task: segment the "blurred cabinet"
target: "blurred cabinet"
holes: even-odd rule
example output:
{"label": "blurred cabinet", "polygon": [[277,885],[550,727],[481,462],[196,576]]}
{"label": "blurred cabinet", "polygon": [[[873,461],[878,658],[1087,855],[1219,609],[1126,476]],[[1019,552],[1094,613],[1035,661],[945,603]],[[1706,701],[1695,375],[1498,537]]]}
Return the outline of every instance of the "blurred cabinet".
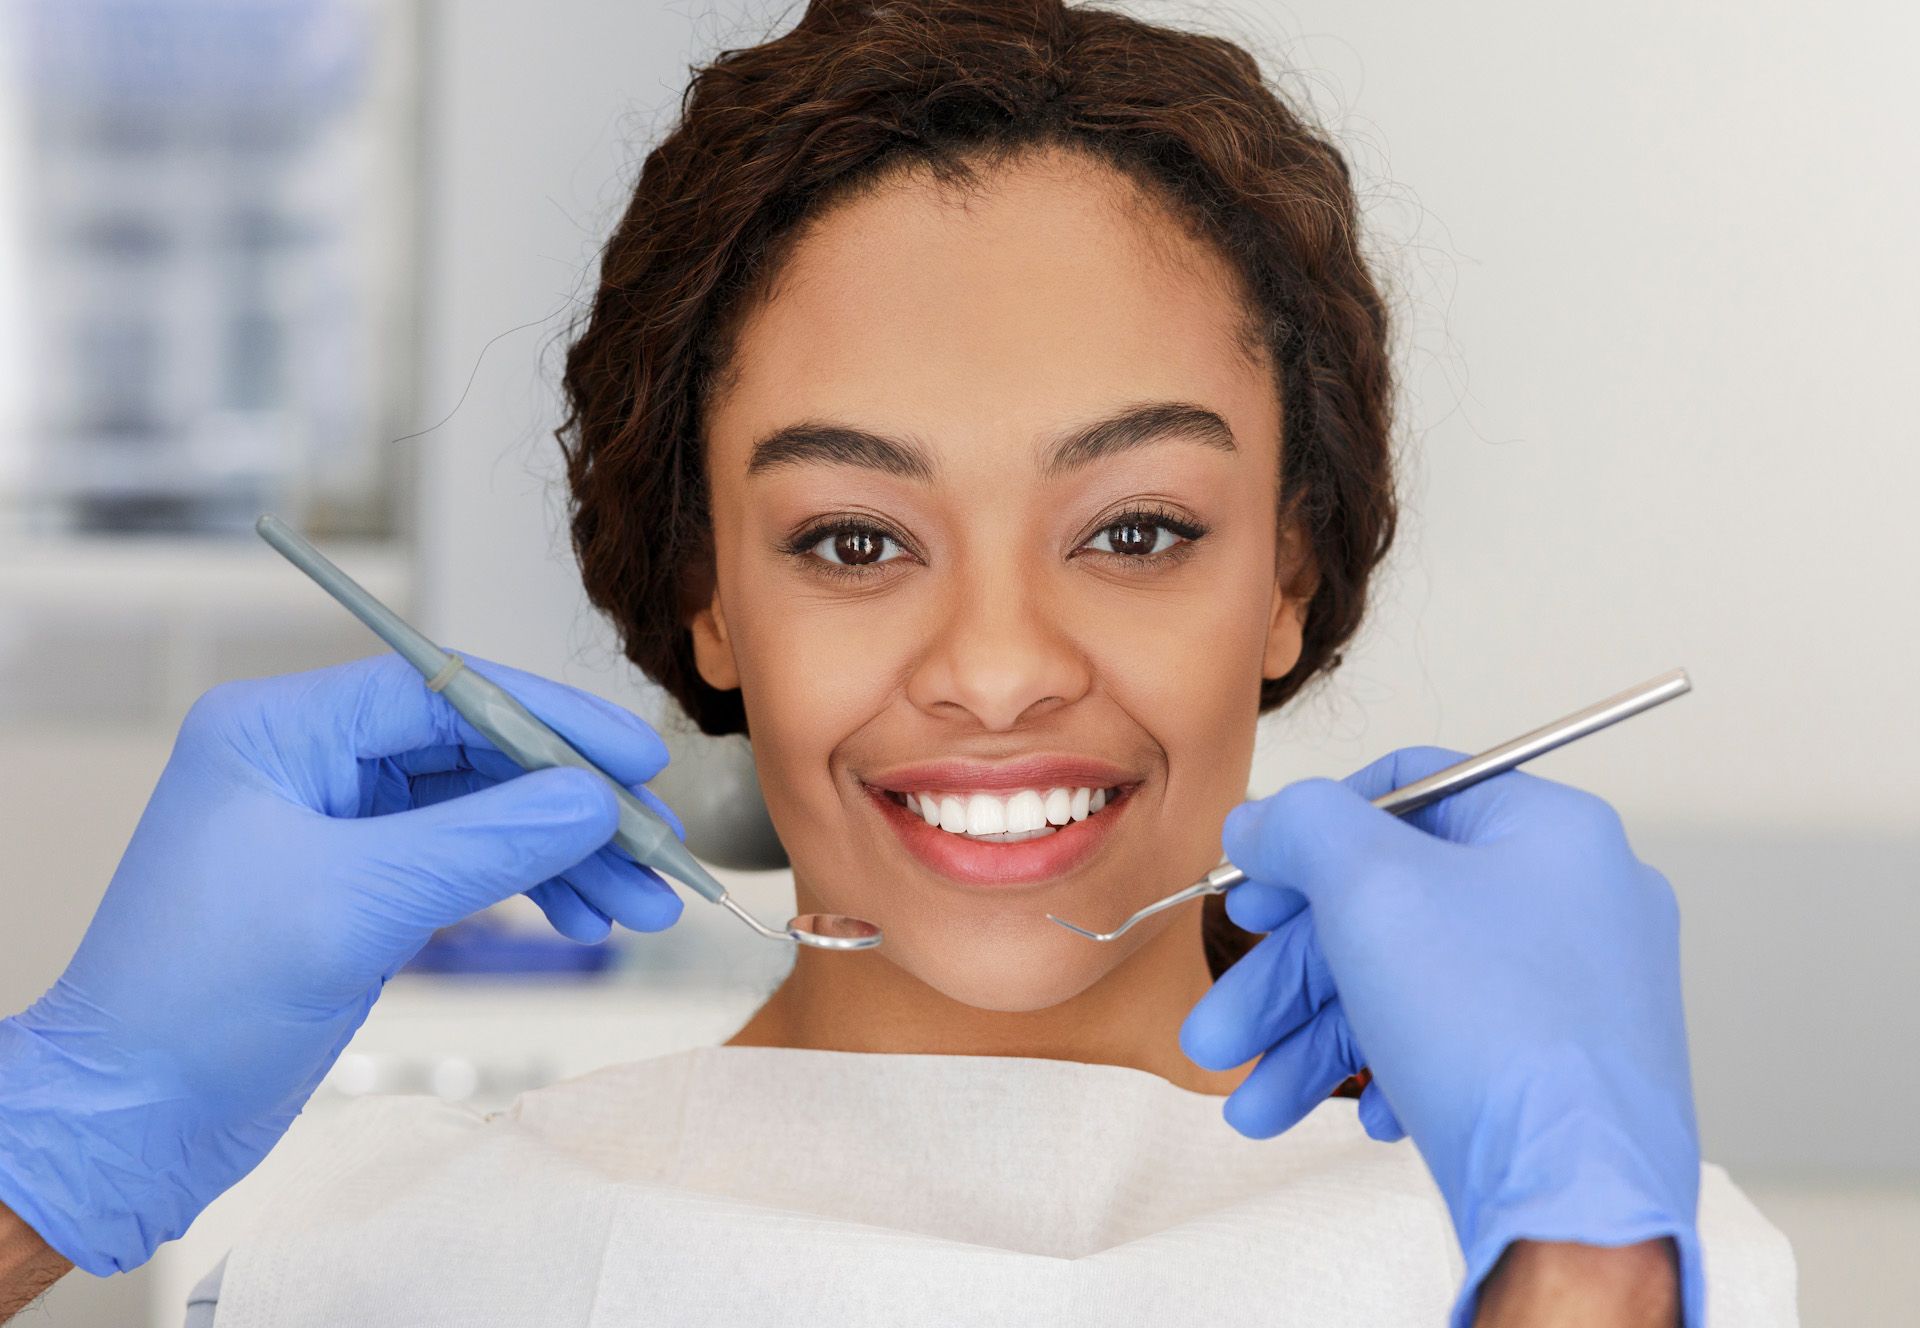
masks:
{"label": "blurred cabinet", "polygon": [[19,0],[0,6],[0,247],[0,267],[20,275],[0,288],[0,386],[15,384],[0,400],[0,519],[33,530],[152,533],[239,530],[266,506],[325,533],[381,536],[393,530],[406,473],[404,450],[388,442],[407,432],[416,357],[420,2],[415,0]]}
{"label": "blurred cabinet", "polygon": [[[313,669],[380,652],[383,645],[258,540],[0,536],[0,729],[174,730],[195,696],[223,680]],[[404,615],[411,607],[413,575],[409,555],[392,544],[327,542],[326,549],[361,583]]]}

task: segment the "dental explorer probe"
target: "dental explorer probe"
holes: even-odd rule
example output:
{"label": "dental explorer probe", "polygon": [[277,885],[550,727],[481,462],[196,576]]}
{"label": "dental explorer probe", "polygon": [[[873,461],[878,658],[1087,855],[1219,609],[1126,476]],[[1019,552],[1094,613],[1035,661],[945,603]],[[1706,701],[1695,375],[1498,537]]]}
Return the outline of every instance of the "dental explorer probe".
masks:
{"label": "dental explorer probe", "polygon": [[255,526],[260,536],[349,610],[426,678],[428,688],[438,693],[509,758],[529,770],[568,765],[596,774],[611,788],[619,803],[619,827],[612,840],[637,862],[679,880],[710,901],[726,908],[763,938],[792,941],[828,950],[863,950],[881,944],[881,929],[864,920],[835,914],[807,914],[794,917],[784,930],[767,927],[728,894],[726,887],[707,872],[679,840],[669,823],[525,708],[511,694],[436,645],[374,597],[272,513],[261,515]]}
{"label": "dental explorer probe", "polygon": [[[1692,690],[1686,670],[1676,669],[1372,800],[1374,806],[1397,815],[1403,815]],[[1088,939],[1103,942],[1113,941],[1143,919],[1196,898],[1224,892],[1248,880],[1245,872],[1225,861],[1198,882],[1142,908],[1111,932],[1095,932],[1048,913],[1048,919]]]}

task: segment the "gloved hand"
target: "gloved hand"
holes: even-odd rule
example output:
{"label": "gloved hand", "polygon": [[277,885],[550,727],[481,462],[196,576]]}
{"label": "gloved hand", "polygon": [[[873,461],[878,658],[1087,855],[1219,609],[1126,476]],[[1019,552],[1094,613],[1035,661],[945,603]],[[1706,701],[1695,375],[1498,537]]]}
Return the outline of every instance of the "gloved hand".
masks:
{"label": "gloved hand", "polygon": [[1292,1125],[1363,1065],[1373,1073],[1358,1115],[1374,1138],[1412,1137],[1447,1203],[1468,1267],[1452,1322],[1470,1324],[1481,1284],[1509,1243],[1520,1238],[1615,1246],[1668,1236],[1676,1241],[1686,1325],[1704,1325],[1704,1284],[1696,1221],[1700,1163],[1682,1008],[1675,899],[1666,878],[1634,856],[1615,811],[1598,796],[1517,771],[1503,773],[1399,819],[1369,801],[1465,758],[1444,748],[1399,750],[1342,781],[1310,778],[1232,810],[1223,827],[1224,852],[1250,879],[1227,894],[1228,916],[1245,929],[1270,933],[1221,978],[1184,1021],[1181,1046],[1200,1066],[1221,1071],[1261,1059],[1224,1105],[1227,1120],[1245,1135],[1268,1138]]}
{"label": "gloved hand", "polygon": [[[608,844],[617,826],[616,799],[593,775],[569,767],[526,773],[494,748],[397,656],[385,655],[326,670],[219,686],[195,703],[109,888],[66,971],[32,1008],[0,1023],[0,1199],[76,1265],[99,1276],[136,1266],[259,1162],[286,1130],[368,1012],[384,984],[435,931],[515,893],[530,892],[559,931],[584,942],[604,938],[612,921],[651,932],[677,920],[682,901],[660,878]],[[625,710],[565,686],[469,657],[466,662],[505,687],[613,777],[634,786],[658,774],[669,757],[658,734]],[[641,787],[634,790],[685,836],[674,815]]]}

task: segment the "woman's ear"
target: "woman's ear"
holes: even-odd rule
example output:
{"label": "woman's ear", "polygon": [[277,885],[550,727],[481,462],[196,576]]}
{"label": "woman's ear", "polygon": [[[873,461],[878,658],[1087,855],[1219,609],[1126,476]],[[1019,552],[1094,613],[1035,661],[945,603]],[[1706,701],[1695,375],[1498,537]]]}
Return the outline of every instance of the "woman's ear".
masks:
{"label": "woman's ear", "polygon": [[741,685],[715,577],[709,565],[694,570],[689,578],[688,597],[699,605],[688,620],[694,648],[696,669],[707,686],[717,691],[729,691]]}
{"label": "woman's ear", "polygon": [[1318,572],[1299,522],[1290,522],[1283,526],[1276,561],[1276,574],[1262,676],[1269,680],[1281,678],[1297,663],[1303,651],[1304,625],[1308,606],[1318,585]]}

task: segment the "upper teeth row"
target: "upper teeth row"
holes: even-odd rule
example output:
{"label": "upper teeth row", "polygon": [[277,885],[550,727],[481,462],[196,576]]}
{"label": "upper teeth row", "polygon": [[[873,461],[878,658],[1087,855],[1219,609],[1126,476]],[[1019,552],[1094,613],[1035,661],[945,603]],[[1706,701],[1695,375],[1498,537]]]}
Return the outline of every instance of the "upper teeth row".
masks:
{"label": "upper teeth row", "polygon": [[907,792],[904,796],[907,807],[923,817],[929,824],[951,832],[976,835],[1025,832],[1078,821],[1101,809],[1107,801],[1107,789],[1078,788],[1024,789],[1003,797],[985,793],[963,795]]}

